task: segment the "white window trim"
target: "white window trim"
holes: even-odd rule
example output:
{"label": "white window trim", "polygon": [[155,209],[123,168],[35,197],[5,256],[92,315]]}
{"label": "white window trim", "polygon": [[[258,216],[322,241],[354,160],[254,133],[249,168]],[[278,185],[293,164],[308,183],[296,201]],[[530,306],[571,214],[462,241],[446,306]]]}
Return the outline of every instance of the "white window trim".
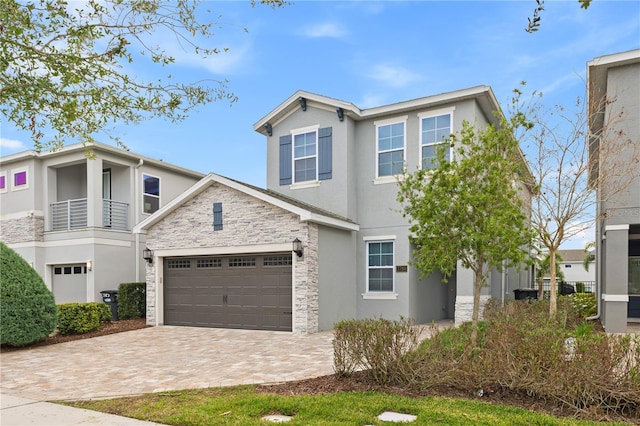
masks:
{"label": "white window trim", "polygon": [[[302,128],[294,129],[290,131],[291,135],[292,173],[292,184],[290,189],[301,189],[311,187],[305,184],[312,183],[319,181],[318,176],[318,166],[319,136],[318,138],[319,124]],[[314,156],[308,156],[297,158],[300,160],[315,157],[315,168],[316,174],[315,179],[308,181],[304,181],[296,182],[295,164],[296,160],[295,153],[295,136],[313,132],[315,132],[315,144],[316,152]],[[318,185],[310,185],[314,187]]]}
{"label": "white window trim", "polygon": [[8,175],[7,171],[4,171],[0,172],[0,177],[4,177],[5,181],[5,187],[1,189],[0,188],[0,193],[4,193],[8,192],[8,188],[10,183],[8,179]]}
{"label": "white window trim", "polygon": [[[423,167],[422,148],[425,146],[439,145],[441,142],[422,144],[423,123],[423,119],[433,117],[444,115],[450,115],[450,133],[453,133],[453,123],[455,107],[449,107],[445,108],[423,112],[418,113],[417,116],[419,120],[418,148],[418,152],[419,166],[421,170]],[[450,147],[449,149],[449,155],[450,161],[454,161],[454,154]]]}
{"label": "white window trim", "polygon": [[[27,166],[28,167],[24,167],[13,169],[11,171],[11,181],[10,183],[12,192],[13,191],[17,191],[29,189],[30,184],[30,180],[29,167]],[[15,183],[15,175],[22,172],[25,172],[26,176],[26,182],[24,185],[16,186]]]}
{"label": "white window trim", "polygon": [[386,178],[392,177],[394,182],[397,175],[391,175],[379,176],[379,153],[399,151],[401,149],[396,149],[380,151],[379,149],[378,132],[379,127],[392,125],[394,124],[403,123],[403,145],[402,149],[403,163],[406,163],[407,126],[408,115],[404,116],[381,120],[374,121],[375,131],[375,175],[374,184],[389,183]]}
{"label": "white window trim", "polygon": [[161,196],[162,192],[161,190],[162,182],[162,178],[159,176],[153,175],[145,172],[141,172],[141,194],[142,200],[141,209],[141,213],[146,215],[150,215],[154,213],[149,213],[145,212],[144,201],[145,195],[148,195],[152,197],[157,197],[154,195],[145,193],[144,180],[145,176],[153,178],[157,178],[159,183],[159,187],[158,189],[159,195],[157,196],[158,200],[158,211],[162,206],[162,200]]}
{"label": "white window trim", "polygon": [[[365,291],[362,295],[364,299],[397,299],[397,294],[395,284],[396,251],[396,235],[392,236],[363,237],[365,244],[365,264],[366,272]],[[369,290],[369,273],[370,269],[369,262],[369,243],[383,243],[385,242],[393,242],[393,260],[391,268],[392,270],[392,291],[387,291],[373,292]]]}

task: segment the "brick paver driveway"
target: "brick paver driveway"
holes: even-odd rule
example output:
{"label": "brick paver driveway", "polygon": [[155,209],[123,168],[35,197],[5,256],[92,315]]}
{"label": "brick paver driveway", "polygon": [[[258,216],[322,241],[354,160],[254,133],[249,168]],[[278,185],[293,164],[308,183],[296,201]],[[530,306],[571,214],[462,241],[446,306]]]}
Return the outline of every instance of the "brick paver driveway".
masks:
{"label": "brick paver driveway", "polygon": [[332,332],[324,332],[306,336],[277,332],[162,326],[2,354],[1,359],[1,388],[3,393],[39,400],[87,399],[137,394],[167,390],[228,386],[240,384],[277,382],[315,377],[332,373]]}

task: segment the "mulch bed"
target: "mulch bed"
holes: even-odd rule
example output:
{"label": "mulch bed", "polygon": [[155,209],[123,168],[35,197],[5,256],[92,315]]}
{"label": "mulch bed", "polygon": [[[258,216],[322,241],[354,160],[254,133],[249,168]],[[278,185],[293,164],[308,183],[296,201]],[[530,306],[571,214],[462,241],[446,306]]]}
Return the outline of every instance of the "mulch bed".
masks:
{"label": "mulch bed", "polygon": [[139,329],[147,327],[145,318],[137,318],[139,319],[123,320],[103,323],[98,330],[82,334],[64,335],[59,334],[47,338],[41,341],[21,347],[15,347],[4,345],[1,346],[0,351],[2,353],[20,350],[24,350],[48,345],[55,344],[107,335],[117,333]]}

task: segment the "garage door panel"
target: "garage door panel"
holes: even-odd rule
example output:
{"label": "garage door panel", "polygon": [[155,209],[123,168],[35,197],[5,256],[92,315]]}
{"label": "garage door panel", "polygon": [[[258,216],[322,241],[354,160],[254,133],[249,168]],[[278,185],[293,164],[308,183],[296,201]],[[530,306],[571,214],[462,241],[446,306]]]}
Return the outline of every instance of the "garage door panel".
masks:
{"label": "garage door panel", "polygon": [[[281,254],[261,256],[255,255],[208,258],[178,258],[166,259],[164,275],[165,324],[272,330],[292,330],[292,287],[291,254]],[[201,265],[216,266],[205,268]]]}

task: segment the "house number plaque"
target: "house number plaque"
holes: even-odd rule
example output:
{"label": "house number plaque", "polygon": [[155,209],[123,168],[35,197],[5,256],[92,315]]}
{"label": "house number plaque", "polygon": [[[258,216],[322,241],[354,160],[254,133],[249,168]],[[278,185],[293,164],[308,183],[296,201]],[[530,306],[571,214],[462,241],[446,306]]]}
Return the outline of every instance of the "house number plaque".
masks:
{"label": "house number plaque", "polygon": [[400,273],[401,272],[408,272],[408,266],[406,265],[396,265],[396,272]]}

